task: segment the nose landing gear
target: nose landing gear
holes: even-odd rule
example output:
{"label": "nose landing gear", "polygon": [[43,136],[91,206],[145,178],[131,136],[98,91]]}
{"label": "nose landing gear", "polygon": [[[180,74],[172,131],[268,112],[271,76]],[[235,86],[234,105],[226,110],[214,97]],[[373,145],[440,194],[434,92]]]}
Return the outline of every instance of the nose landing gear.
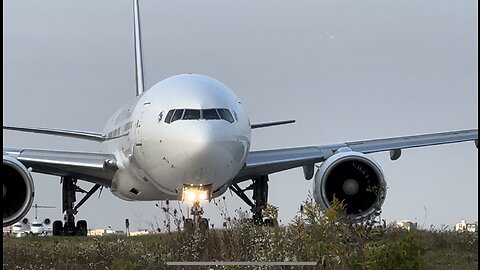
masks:
{"label": "nose landing gear", "polygon": [[194,202],[190,212],[193,218],[186,218],[184,221],[184,231],[188,233],[193,233],[197,227],[201,233],[204,233],[208,231],[209,227],[209,222],[207,218],[203,218],[202,216],[204,212],[202,207],[201,207],[199,202]]}

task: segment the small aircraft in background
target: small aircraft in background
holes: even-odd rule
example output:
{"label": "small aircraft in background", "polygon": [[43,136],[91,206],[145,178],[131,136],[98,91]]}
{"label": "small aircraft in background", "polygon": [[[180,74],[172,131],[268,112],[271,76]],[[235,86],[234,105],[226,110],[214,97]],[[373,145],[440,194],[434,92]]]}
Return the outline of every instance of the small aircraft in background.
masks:
{"label": "small aircraft in background", "polygon": [[35,209],[35,218],[31,223],[28,218],[25,218],[21,221],[14,224],[11,229],[11,233],[16,237],[20,237],[28,235],[52,235],[52,229],[50,225],[52,221],[48,218],[46,218],[42,221],[38,219],[38,208],[42,208],[46,209],[57,208],[53,206],[45,206],[34,204],[33,208]]}

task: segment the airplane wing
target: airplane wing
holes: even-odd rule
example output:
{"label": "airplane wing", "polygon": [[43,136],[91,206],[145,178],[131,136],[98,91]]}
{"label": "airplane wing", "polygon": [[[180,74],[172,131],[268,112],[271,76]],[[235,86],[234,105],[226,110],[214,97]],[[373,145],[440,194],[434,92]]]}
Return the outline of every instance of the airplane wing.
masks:
{"label": "airplane wing", "polygon": [[104,186],[110,187],[114,174],[118,168],[116,162],[115,156],[111,154],[80,152],[58,151],[29,149],[25,149],[3,148],[3,154],[19,160],[26,168],[31,168],[32,172],[40,173],[59,176],[67,176],[83,180]]}
{"label": "airplane wing", "polygon": [[41,134],[61,136],[87,140],[102,142],[107,139],[100,133],[83,131],[60,129],[49,128],[27,127],[7,126],[3,126],[3,130],[8,130],[26,132],[36,133]]}
{"label": "airplane wing", "polygon": [[322,162],[332,155],[339,149],[345,147],[349,148],[353,151],[361,152],[365,154],[378,152],[389,151],[392,159],[397,159],[400,155],[402,149],[454,143],[469,141],[474,141],[478,149],[478,129],[474,129],[437,133],[409,136],[397,137],[360,141],[346,142],[326,145],[291,148],[270,150],[254,151],[250,152],[247,158],[246,164],[234,179],[234,183],[238,183],[247,180],[277,172],[299,167],[309,168],[310,165],[312,172],[314,163]]}

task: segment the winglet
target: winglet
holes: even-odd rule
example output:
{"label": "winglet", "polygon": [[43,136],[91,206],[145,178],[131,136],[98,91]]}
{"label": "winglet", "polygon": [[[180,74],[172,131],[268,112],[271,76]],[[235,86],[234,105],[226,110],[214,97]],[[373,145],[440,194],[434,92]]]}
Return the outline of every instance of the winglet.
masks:
{"label": "winglet", "polygon": [[141,95],[144,91],[145,86],[144,79],[143,64],[142,41],[141,35],[140,18],[140,14],[139,9],[138,0],[133,1],[134,25],[134,32],[135,66],[136,88],[136,94],[137,96]]}
{"label": "winglet", "polygon": [[288,124],[295,123],[295,120],[287,120],[283,121],[271,122],[257,124],[253,124],[251,125],[251,129],[261,128],[273,126],[282,125]]}

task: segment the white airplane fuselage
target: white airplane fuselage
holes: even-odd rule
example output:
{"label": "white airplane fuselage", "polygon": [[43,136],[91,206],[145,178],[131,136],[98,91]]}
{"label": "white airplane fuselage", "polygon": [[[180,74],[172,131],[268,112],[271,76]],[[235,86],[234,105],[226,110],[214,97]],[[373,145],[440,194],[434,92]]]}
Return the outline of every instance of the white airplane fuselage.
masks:
{"label": "white airplane fuselage", "polygon": [[14,235],[21,236],[25,236],[25,234],[28,234],[39,235],[45,232],[45,226],[43,222],[36,219],[33,222],[29,223],[30,222],[25,223],[19,222],[15,223],[12,227],[12,232]]}
{"label": "white airplane fuselage", "polygon": [[[125,200],[150,200],[181,199],[182,189],[185,185],[212,185],[213,197],[221,195],[228,187],[233,179],[243,166],[250,148],[251,132],[250,122],[240,100],[229,88],[218,81],[203,75],[191,74],[183,74],[170,77],[159,82],[119,110],[109,119],[103,133],[108,139],[102,143],[102,151],[116,155],[118,169],[112,182],[111,193]],[[165,120],[169,112],[176,109],[202,110],[213,109],[226,109],[233,115],[229,122],[223,119],[183,119],[167,123]]]}
{"label": "white airplane fuselage", "polygon": [[45,227],[42,221],[34,220],[30,225],[30,233],[37,235],[41,234],[45,232]]}

